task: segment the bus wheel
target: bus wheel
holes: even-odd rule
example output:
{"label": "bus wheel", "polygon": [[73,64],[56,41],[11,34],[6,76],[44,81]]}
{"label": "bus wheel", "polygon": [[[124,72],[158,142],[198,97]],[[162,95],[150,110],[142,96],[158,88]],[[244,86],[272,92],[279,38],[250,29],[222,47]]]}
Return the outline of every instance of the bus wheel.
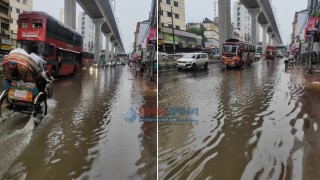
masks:
{"label": "bus wheel", "polygon": [[57,75],[56,67],[54,65],[51,69],[50,74],[52,77],[56,77]]}

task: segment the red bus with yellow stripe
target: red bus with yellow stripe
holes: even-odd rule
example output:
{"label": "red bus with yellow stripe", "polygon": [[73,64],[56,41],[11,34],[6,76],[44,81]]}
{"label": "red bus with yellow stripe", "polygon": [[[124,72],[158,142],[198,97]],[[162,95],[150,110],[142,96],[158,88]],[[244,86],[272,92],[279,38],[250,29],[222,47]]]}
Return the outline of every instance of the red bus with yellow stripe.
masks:
{"label": "red bus with yellow stripe", "polygon": [[227,68],[231,66],[241,66],[245,64],[248,65],[252,65],[250,64],[254,61],[255,55],[255,46],[252,45],[243,41],[241,41],[238,39],[229,39],[224,42],[222,49],[222,62],[226,65],[226,69]]}
{"label": "red bus with yellow stripe", "polygon": [[82,66],[83,46],[83,36],[74,30],[66,26],[59,21],[48,14],[44,12],[32,11],[34,12],[24,12],[19,15],[18,19],[17,46],[24,49],[28,51],[32,47],[37,47],[39,56],[45,54],[47,57],[47,67],[48,71],[51,76],[62,75],[66,75],[73,74],[80,70]]}

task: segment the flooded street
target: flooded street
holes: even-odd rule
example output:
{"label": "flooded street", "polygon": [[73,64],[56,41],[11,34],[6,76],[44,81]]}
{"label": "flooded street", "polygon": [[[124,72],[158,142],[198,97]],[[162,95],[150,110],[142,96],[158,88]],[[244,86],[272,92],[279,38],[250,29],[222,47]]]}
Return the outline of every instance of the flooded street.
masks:
{"label": "flooded street", "polygon": [[193,122],[165,123],[159,123],[159,179],[166,179],[257,179],[313,179],[320,176],[320,160],[319,156],[320,148],[320,112],[318,108],[320,104],[320,79],[318,75],[309,75],[304,73],[301,68],[289,69],[285,71],[283,60],[267,61],[263,59],[251,65],[236,69],[225,70],[224,64],[211,65],[207,71],[200,67],[194,71],[169,71],[159,73],[159,107],[163,109],[182,108],[189,108],[198,109],[198,113],[190,115],[176,113],[175,118],[191,118]]}
{"label": "flooded street", "polygon": [[136,79],[126,66],[113,68],[101,69],[92,68],[73,77],[64,78],[53,82],[53,100],[48,101],[48,114],[39,126],[34,127],[32,118],[16,113],[8,120],[0,124],[0,179],[128,179],[156,179],[156,160],[157,146],[156,123],[142,123],[137,119],[125,120],[124,116],[128,110],[132,109],[137,112],[144,107],[157,107],[157,98],[156,85],[143,79]]}

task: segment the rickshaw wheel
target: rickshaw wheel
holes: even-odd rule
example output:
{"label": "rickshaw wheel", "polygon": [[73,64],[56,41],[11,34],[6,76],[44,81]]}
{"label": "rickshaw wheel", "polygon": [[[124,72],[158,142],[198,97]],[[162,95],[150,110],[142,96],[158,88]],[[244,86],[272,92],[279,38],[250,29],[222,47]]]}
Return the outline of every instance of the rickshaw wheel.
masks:
{"label": "rickshaw wheel", "polygon": [[5,96],[4,94],[0,100],[0,108],[1,106],[0,111],[0,122],[6,119],[7,119],[8,115],[13,111],[9,108],[11,104],[10,103],[8,99],[8,95],[6,93]]}
{"label": "rickshaw wheel", "polygon": [[33,115],[33,117],[37,119],[39,122],[35,122],[36,124],[37,125],[47,114],[47,102],[45,96],[42,96],[39,100],[35,105]]}

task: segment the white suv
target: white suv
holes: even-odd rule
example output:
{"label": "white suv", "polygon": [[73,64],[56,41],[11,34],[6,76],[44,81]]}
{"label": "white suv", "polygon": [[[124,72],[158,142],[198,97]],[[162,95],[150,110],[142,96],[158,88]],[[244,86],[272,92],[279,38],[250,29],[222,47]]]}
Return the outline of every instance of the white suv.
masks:
{"label": "white suv", "polygon": [[183,57],[177,60],[177,66],[179,69],[186,68],[191,68],[195,69],[196,67],[203,66],[204,66],[206,70],[208,66],[208,61],[209,61],[207,53],[185,53]]}

